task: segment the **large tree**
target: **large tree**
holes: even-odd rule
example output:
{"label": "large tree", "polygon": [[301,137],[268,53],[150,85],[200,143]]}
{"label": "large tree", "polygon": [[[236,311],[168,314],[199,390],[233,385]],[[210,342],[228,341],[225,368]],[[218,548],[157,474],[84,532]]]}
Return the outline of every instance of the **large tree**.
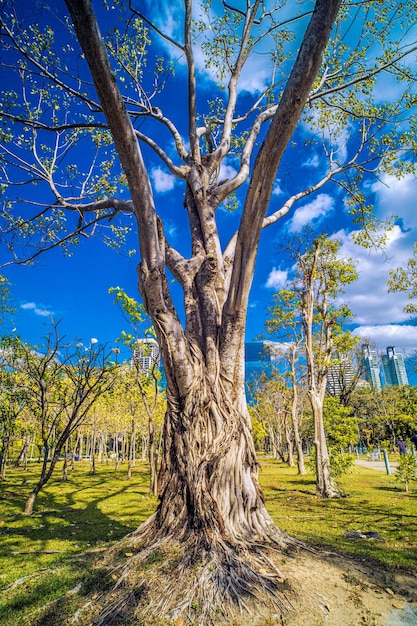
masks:
{"label": "large tree", "polygon": [[[89,0],[66,0],[70,17],[58,15],[25,22],[12,1],[3,3],[1,18],[4,74],[21,83],[3,94],[3,184],[8,193],[3,213],[5,238],[13,262],[29,261],[58,244],[68,251],[82,239],[103,231],[107,241],[120,243],[133,219],[139,241],[139,290],[156,331],[167,380],[167,401],[158,511],[130,539],[150,551],[179,541],[184,559],[154,609],[174,617],[192,606],[198,608],[201,623],[209,623],[211,609],[243,601],[243,596],[264,589],[273,592],[282,576],[261,548],[267,544],[285,546],[289,541],[272,523],[258,485],[256,460],[244,390],[244,334],[247,308],[261,231],[288,213],[297,201],[335,181],[348,193],[348,202],[362,217],[367,211],[360,177],[379,167],[412,170],[407,116],[414,101],[408,86],[414,79],[410,56],[415,47],[408,29],[413,11],[408,2],[317,0],[313,2],[205,2],[199,8],[187,0],[181,6],[183,26],[181,40],[169,29],[154,25],[143,3],[112,3],[96,16]],[[276,210],[267,212],[279,166],[300,120],[311,130],[311,146],[321,142],[326,165],[312,185],[301,186]],[[190,251],[173,249],[157,210],[147,157],[153,150],[168,171],[183,182],[184,206],[170,209],[171,218],[186,211],[189,223]],[[174,64],[161,59],[161,48],[149,73],[146,66],[150,37],[166,46],[177,65],[175,103],[163,100],[163,90]],[[239,194],[236,231],[227,243],[219,237],[216,210],[223,204],[234,205],[234,194]],[[270,75],[253,99],[238,84],[253,58],[263,59],[262,72]],[[404,82],[404,93],[394,103],[375,99],[372,94],[381,74]],[[23,181],[36,183],[34,212],[16,213],[23,194],[9,186]],[[200,88],[197,50],[213,80],[213,97],[209,102]],[[171,273],[183,290],[183,315],[176,310],[170,290]],[[230,156],[237,166],[227,179],[219,175]],[[92,155],[91,166],[81,166],[89,149]],[[200,563],[197,585],[189,580],[196,575],[195,563]],[[127,564],[124,581],[138,558]],[[130,198],[118,191],[125,183]],[[122,21],[114,16],[121,9]]]}

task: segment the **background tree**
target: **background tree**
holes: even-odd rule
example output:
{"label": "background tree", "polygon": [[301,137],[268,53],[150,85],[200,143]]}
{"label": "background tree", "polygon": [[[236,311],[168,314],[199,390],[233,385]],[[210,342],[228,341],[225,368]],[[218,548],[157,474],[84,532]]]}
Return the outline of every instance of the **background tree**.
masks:
{"label": "background tree", "polygon": [[16,367],[21,358],[20,340],[15,337],[8,336],[0,339],[0,476],[1,480],[5,479],[6,468],[9,452],[18,422],[19,417],[23,412],[26,405],[27,394],[26,393],[24,375],[20,374]]}
{"label": "background tree", "polygon": [[355,457],[352,452],[358,438],[358,432],[357,421],[352,408],[344,405],[338,398],[330,397],[326,397],[324,402],[323,411],[323,418],[330,455],[330,463],[333,476],[337,478],[348,472],[353,466]]}
{"label": "background tree", "polygon": [[[148,458],[150,466],[150,490],[153,495],[157,495],[158,489],[157,473],[158,469],[158,453],[156,445],[156,417],[160,404],[160,393],[159,384],[161,377],[159,366],[159,350],[154,354],[150,343],[155,336],[154,328],[149,325],[150,321],[142,304],[130,297],[119,287],[109,288],[109,293],[114,295],[114,301],[121,311],[124,318],[129,324],[130,332],[122,331],[122,335],[118,340],[128,347],[131,352],[131,364],[135,373],[135,383],[139,390],[142,401],[148,420]],[[150,367],[143,368],[143,361],[146,356]],[[137,355],[140,350],[141,356]],[[134,425],[132,421],[132,429]]]}
{"label": "background tree", "polygon": [[[200,606],[200,621],[208,623],[212,606],[226,607],[257,588],[271,590],[280,574],[258,548],[262,542],[283,545],[288,541],[275,527],[266,510],[257,481],[257,465],[244,393],[244,332],[247,306],[261,230],[287,214],[298,200],[317,191],[332,180],[348,190],[350,205],[361,213],[369,212],[360,179],[370,171],[413,171],[414,144],[405,121],[413,105],[410,86],[415,76],[410,56],[415,48],[396,26],[413,23],[409,2],[344,3],[335,29],[340,0],[318,0],[306,10],[295,2],[268,6],[257,0],[242,9],[221,2],[218,10],[208,1],[193,18],[192,0],[184,0],[182,41],[162,32],[130,5],[112,5],[123,12],[123,21],[110,23],[100,11],[100,21],[107,30],[103,37],[89,0],[66,0],[73,25],[66,40],[63,31],[66,15],[42,25],[22,22],[13,2],[3,4],[1,18],[4,70],[20,77],[19,93],[7,87],[2,99],[4,124],[1,131],[5,186],[9,188],[3,214],[5,235],[12,262],[28,260],[57,245],[68,249],[80,240],[99,233],[99,226],[107,226],[104,236],[120,243],[126,233],[125,216],[137,227],[140,257],[139,288],[157,335],[166,374],[168,408],[165,422],[159,510],[130,541],[154,550],[166,542],[180,542],[182,550],[201,562],[199,584],[187,589],[187,577],[173,574],[159,603],[172,616],[186,603]],[[318,132],[327,160],[327,167],[307,189],[302,187],[277,210],[267,213],[279,166],[300,119]],[[174,250],[157,214],[150,177],[140,146],[153,150],[170,173],[182,181],[191,242],[189,251]],[[175,93],[186,93],[186,130],[182,129],[183,110],[175,103],[172,117],[159,98],[166,66],[158,54],[155,73],[145,74],[150,33],[172,46],[186,63],[185,86]],[[270,78],[265,90],[249,102],[237,86],[246,64],[259,51],[268,63]],[[20,182],[16,168],[48,190],[50,199],[23,215],[15,214],[17,194],[9,183]],[[235,234],[226,245],[219,237],[215,212],[222,203],[233,204],[234,193],[245,190]],[[219,86],[218,99],[207,102],[200,96],[195,57],[195,37]],[[404,96],[394,103],[377,102],[372,93],[378,74],[386,72],[404,82]],[[170,292],[167,269],[183,289],[184,315],[178,315]],[[77,169],[77,156],[93,146],[94,157],[84,172]],[[236,173],[226,179],[220,176],[221,165],[236,154]],[[355,138],[346,151],[338,149],[346,130]],[[168,142],[163,146],[153,129],[162,127]],[[130,199],[118,189],[126,182]],[[59,43],[54,39],[54,24],[61,34]],[[71,37],[74,31],[83,52]],[[69,149],[77,148],[69,163]],[[352,47],[346,40],[352,31]]]}
{"label": "background tree", "polygon": [[25,399],[26,406],[34,415],[40,431],[43,458],[40,476],[25,505],[25,514],[31,515],[38,494],[51,477],[66,442],[72,433],[79,427],[95,400],[113,384],[113,373],[115,366],[108,358],[113,355],[106,347],[92,344],[87,350],[81,343],[72,348],[59,335],[56,324],[52,332],[48,335],[44,345],[36,349],[19,342],[19,359],[11,357],[15,371],[24,377],[26,394]]}
{"label": "background tree", "polygon": [[[302,475],[306,473],[300,428],[300,420],[302,399],[300,403],[300,389],[305,372],[300,359],[300,354],[304,338],[304,334],[301,320],[293,307],[295,295],[289,290],[278,293],[273,296],[275,303],[269,310],[270,316],[266,322],[266,328],[269,334],[283,344],[281,353],[289,367],[289,372],[291,400],[291,417],[297,456],[298,473]],[[276,353],[278,349],[276,345],[272,350]]]}
{"label": "background tree", "polygon": [[327,384],[327,375],[330,367],[334,362],[334,353],[339,347],[344,350],[347,343],[351,341],[349,333],[343,330],[343,324],[347,322],[351,314],[346,305],[336,306],[336,299],[343,292],[343,288],[355,280],[357,276],[354,264],[351,259],[343,259],[338,256],[340,244],[337,240],[323,237],[315,238],[309,248],[307,234],[303,240],[295,240],[288,250],[295,263],[294,276],[288,288],[276,293],[275,303],[270,312],[275,321],[269,326],[290,324],[291,332],[298,326],[302,329],[303,351],[306,360],[307,376],[307,390],[313,414],[316,469],[316,484],[317,494],[323,497],[339,497],[341,494],[332,477],[323,416],[323,407]]}
{"label": "background tree", "polygon": [[399,464],[396,470],[395,478],[397,482],[404,484],[405,490],[407,494],[409,491],[409,485],[411,481],[417,480],[417,458],[412,455],[409,454],[400,456]]}

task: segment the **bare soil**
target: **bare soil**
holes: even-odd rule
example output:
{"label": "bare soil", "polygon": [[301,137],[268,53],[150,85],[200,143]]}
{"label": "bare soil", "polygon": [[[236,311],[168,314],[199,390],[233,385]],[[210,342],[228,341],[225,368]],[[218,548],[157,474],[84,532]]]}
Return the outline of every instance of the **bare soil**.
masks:
{"label": "bare soil", "polygon": [[[415,576],[377,569],[365,561],[361,563],[332,553],[320,553],[299,549],[283,557],[280,553],[269,554],[286,579],[279,587],[279,604],[284,607],[284,613],[271,607],[270,596],[265,596],[265,603],[245,598],[245,606],[251,612],[236,613],[225,618],[220,609],[217,615],[212,613],[210,624],[221,626],[417,626],[417,588]],[[152,613],[153,598],[166,594],[173,584],[173,570],[163,572],[159,564],[146,574],[149,595],[142,598],[142,610],[138,614],[134,608],[127,621],[97,620],[97,611],[101,602],[90,604],[91,613],[89,617],[84,613],[81,619],[75,620],[77,624],[103,624],[107,625],[131,623],[140,626],[209,626],[192,607],[174,616],[161,615],[159,611]],[[187,582],[177,577],[176,586],[180,588]]]}
{"label": "bare soil", "polygon": [[286,617],[274,614],[245,618],[236,621],[236,625],[249,626],[249,625],[266,626],[278,624],[284,626],[319,626],[323,625],[336,626],[417,626],[417,584],[415,576],[377,570],[366,563],[358,564],[349,559],[335,555],[313,554],[302,551],[285,563],[280,565],[280,569],[286,576],[292,589],[284,592],[289,601],[289,613]]}

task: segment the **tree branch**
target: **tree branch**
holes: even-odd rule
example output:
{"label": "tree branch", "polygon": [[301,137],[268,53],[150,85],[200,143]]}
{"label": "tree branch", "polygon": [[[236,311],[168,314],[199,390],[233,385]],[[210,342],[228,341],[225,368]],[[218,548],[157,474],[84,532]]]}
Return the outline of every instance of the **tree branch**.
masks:
{"label": "tree branch", "polygon": [[200,163],[200,157],[199,140],[197,132],[197,126],[196,122],[197,118],[196,105],[196,82],[194,58],[192,48],[192,0],[185,0],[185,10],[186,12],[184,24],[184,47],[188,70],[188,127],[190,142],[190,148],[194,163]]}
{"label": "tree branch", "polygon": [[317,0],[312,17],[307,28],[295,62],[273,119],[256,160],[240,224],[232,277],[227,304],[227,314],[232,316],[246,306],[252,281],[257,248],[265,214],[270,200],[277,170],[283,154],[294,131],[319,69],[324,51],[340,6],[340,0]]}

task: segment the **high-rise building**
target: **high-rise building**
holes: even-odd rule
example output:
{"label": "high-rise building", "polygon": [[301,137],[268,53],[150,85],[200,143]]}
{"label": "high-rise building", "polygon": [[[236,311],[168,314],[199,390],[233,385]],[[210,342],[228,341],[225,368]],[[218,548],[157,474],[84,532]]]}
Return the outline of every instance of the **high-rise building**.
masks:
{"label": "high-rise building", "polygon": [[328,393],[333,397],[341,397],[351,386],[355,375],[353,363],[350,359],[342,358],[339,361],[333,364],[328,368],[326,385]]}
{"label": "high-rise building", "polygon": [[373,348],[368,344],[362,345],[363,360],[364,374],[364,378],[378,391],[380,391],[382,387],[380,371],[379,365],[378,354],[377,350]]}
{"label": "high-rise building", "polygon": [[144,338],[137,340],[136,347],[133,352],[132,359],[133,363],[137,363],[143,372],[151,372],[152,368],[156,366],[158,367],[160,363],[160,356],[158,342],[152,338]]}
{"label": "high-rise building", "polygon": [[408,378],[405,367],[404,359],[402,353],[396,353],[394,346],[388,346],[386,349],[386,354],[382,356],[382,363],[385,382],[386,386],[401,386],[408,385]]}

